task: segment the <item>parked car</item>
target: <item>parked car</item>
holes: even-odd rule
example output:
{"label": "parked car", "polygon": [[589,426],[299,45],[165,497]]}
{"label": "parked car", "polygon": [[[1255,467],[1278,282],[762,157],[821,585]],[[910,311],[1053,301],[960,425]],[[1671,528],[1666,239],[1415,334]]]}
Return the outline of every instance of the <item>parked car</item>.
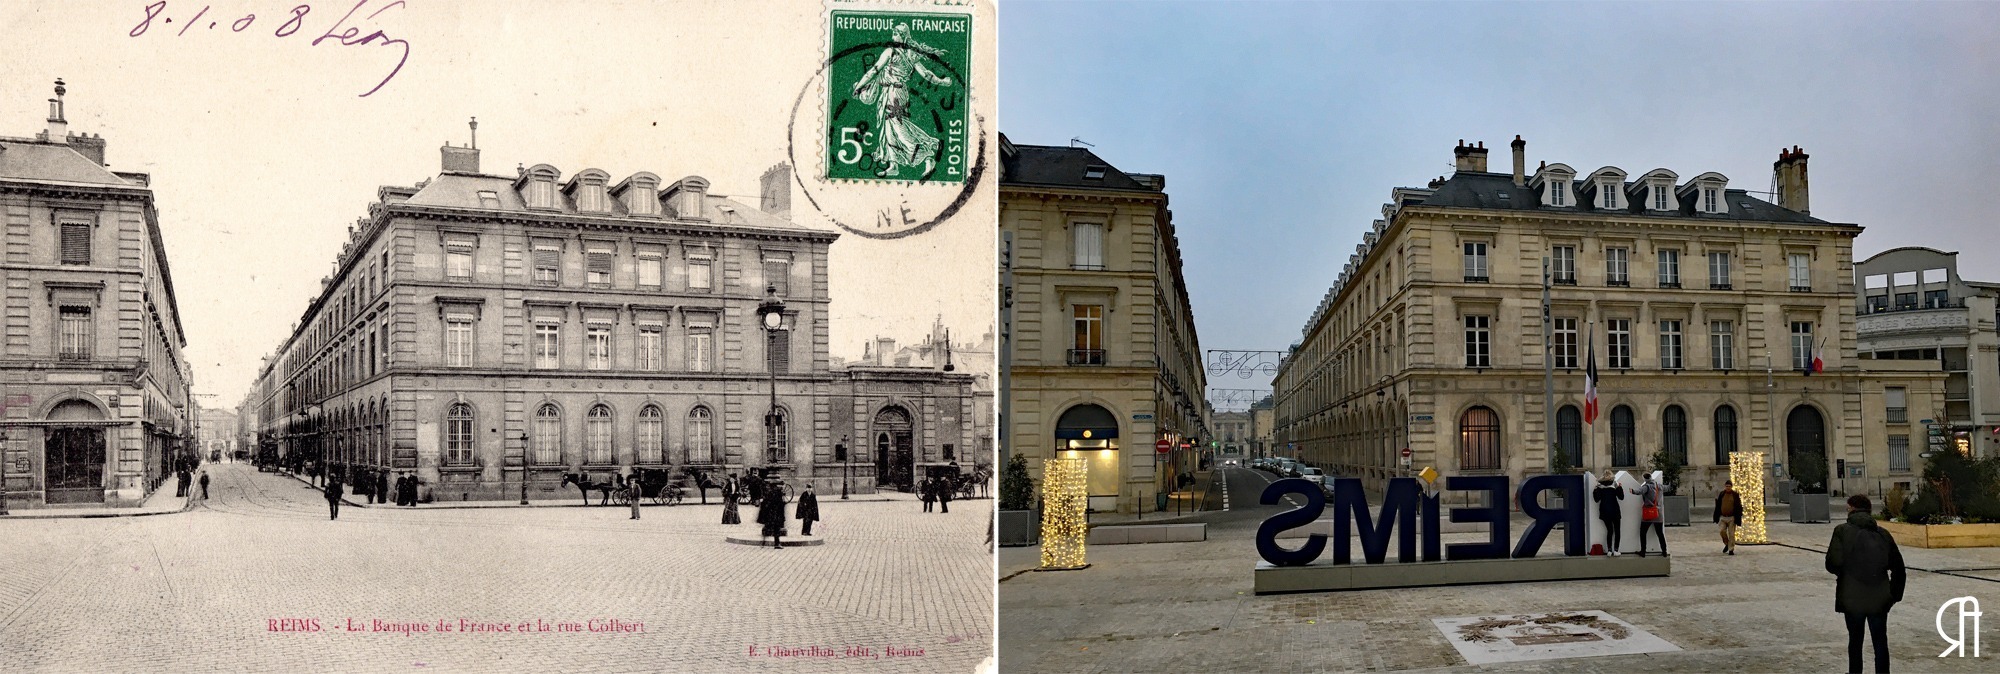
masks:
{"label": "parked car", "polygon": [[1326,475],[1320,469],[1308,466],[1299,469],[1297,477],[1303,478],[1318,484],[1324,484]]}

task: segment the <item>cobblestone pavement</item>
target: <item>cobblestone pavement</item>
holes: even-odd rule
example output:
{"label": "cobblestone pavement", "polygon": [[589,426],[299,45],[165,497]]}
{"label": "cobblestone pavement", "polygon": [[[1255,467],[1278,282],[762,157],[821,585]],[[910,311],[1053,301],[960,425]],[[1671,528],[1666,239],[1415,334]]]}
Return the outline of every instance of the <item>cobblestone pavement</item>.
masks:
{"label": "cobblestone pavement", "polygon": [[[343,507],[338,521],[329,521],[323,498],[297,482],[236,465],[214,469],[213,497],[187,513],[139,518],[0,521],[0,669],[10,672],[159,672],[438,671],[449,672],[825,671],[974,672],[992,653],[993,586],[983,510],[925,515],[915,501],[848,503],[821,497],[827,545],[779,550],[724,543],[719,506],[647,507],[637,522],[622,507],[435,510]],[[505,632],[463,631],[461,619],[505,627]]]}
{"label": "cobblestone pavement", "polygon": [[[1091,547],[1088,568],[1080,571],[1033,573],[1038,547],[1001,549],[1000,654],[1005,672],[1320,672],[1398,670],[1586,672],[1606,671],[1796,672],[1845,671],[1845,627],[1833,608],[1833,579],[1823,568],[1823,550],[1834,524],[1770,524],[1774,545],[1739,547],[1738,556],[1725,556],[1705,513],[1695,526],[1666,529],[1674,560],[1672,577],[1259,596],[1251,594],[1256,524],[1276,506],[1253,512],[1233,475],[1231,515],[1211,521],[1208,542]],[[1991,606],[2000,606],[2000,555],[1995,549],[1927,550],[1903,548],[1911,572],[1906,597],[1889,615],[1892,662],[1897,671],[2000,672],[2000,631]],[[1682,652],[1469,666],[1430,622],[1433,617],[1603,609],[1680,647]],[[1947,647],[1933,625],[1939,606],[1951,597],[1978,597],[1986,614],[1981,633],[1982,658],[1936,658]],[[1446,534],[1447,541],[1484,535]]]}

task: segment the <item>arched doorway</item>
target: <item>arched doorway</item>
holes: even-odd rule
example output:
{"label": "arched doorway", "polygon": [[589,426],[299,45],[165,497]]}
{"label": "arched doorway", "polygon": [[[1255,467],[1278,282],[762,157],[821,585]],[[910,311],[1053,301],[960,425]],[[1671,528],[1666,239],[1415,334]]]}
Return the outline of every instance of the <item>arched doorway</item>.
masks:
{"label": "arched doorway", "polygon": [[913,422],[909,413],[901,407],[891,406],[878,411],[874,419],[877,487],[910,491],[912,487],[913,457]]}
{"label": "arched doorway", "polygon": [[105,432],[101,425],[60,425],[61,422],[102,422],[105,418],[103,411],[91,403],[80,400],[70,400],[57,405],[48,413],[48,420],[58,424],[46,428],[44,441],[45,503],[90,503],[104,501],[104,469],[106,461]]}
{"label": "arched doorway", "polygon": [[1817,409],[1809,405],[1800,404],[1787,415],[1786,452],[1787,471],[1794,479],[1805,484],[1823,485],[1826,479],[1826,465],[1825,429],[1823,417]]}
{"label": "arched doorway", "polygon": [[1057,420],[1055,435],[1059,458],[1086,458],[1086,488],[1092,510],[1118,510],[1121,484],[1118,417],[1104,407],[1094,404],[1083,404],[1068,409]]}

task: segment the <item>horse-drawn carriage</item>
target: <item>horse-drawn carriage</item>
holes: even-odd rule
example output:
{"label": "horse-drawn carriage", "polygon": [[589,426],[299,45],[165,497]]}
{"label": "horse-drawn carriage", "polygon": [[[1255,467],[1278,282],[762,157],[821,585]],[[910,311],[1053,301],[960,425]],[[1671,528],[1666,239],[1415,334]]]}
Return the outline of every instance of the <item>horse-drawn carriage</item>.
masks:
{"label": "horse-drawn carriage", "polygon": [[[636,468],[631,479],[638,481],[641,489],[640,499],[655,505],[675,505],[684,502],[687,488],[680,481],[674,479],[670,470],[649,468]],[[627,478],[615,473],[610,474],[610,478],[602,482],[594,481],[589,473],[566,473],[563,479],[563,486],[575,485],[579,490],[585,505],[589,505],[588,494],[592,490],[600,493],[600,505],[627,505],[631,503]]]}

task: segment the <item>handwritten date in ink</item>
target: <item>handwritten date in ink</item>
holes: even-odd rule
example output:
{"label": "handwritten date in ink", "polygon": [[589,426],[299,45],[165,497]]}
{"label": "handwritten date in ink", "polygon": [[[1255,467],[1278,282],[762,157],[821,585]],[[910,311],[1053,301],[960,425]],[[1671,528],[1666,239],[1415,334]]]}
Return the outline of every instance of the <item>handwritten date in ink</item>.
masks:
{"label": "handwritten date in ink", "polygon": [[[400,72],[409,59],[411,47],[407,40],[392,37],[379,28],[369,32],[357,25],[355,15],[377,4],[360,22],[371,22],[385,12],[406,6],[403,0],[381,3],[374,0],[360,0],[307,45],[316,47],[325,44],[352,47],[375,45],[399,50],[395,64],[375,86],[359,96],[366,97],[379,91]],[[231,33],[261,32],[260,19],[256,13],[246,13],[232,20],[220,16],[210,17],[211,5],[203,5],[190,16],[181,19],[169,14],[168,0],[158,0],[143,7],[144,17],[127,33],[131,37],[141,37],[150,31],[164,33],[180,23],[178,31],[171,33],[176,37],[184,36],[192,30],[201,31],[225,30]],[[280,15],[263,20],[261,25],[277,24],[270,34],[276,38],[290,38],[316,21],[308,18],[314,10],[310,4],[299,4]]]}

